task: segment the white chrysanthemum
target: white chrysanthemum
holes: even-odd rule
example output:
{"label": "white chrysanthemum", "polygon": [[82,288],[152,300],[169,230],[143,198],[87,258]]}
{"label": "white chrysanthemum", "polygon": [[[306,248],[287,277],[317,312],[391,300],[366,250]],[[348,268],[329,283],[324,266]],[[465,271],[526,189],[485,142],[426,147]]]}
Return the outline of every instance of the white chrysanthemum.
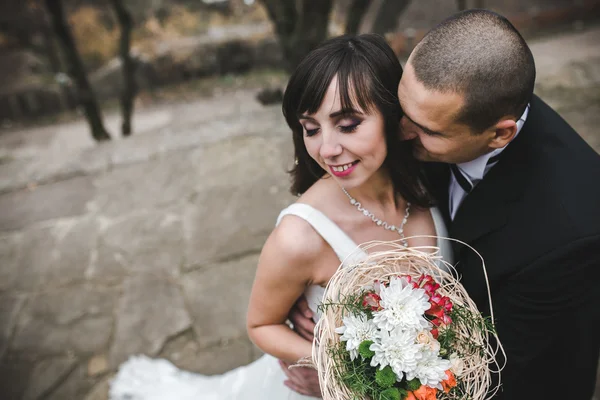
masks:
{"label": "white chrysanthemum", "polygon": [[417,361],[416,367],[411,371],[407,373],[407,380],[418,378],[421,384],[434,388],[442,389],[441,382],[447,378],[446,371],[451,367],[451,362],[438,356],[438,352],[431,351],[428,347],[424,347],[421,352],[421,356]]}
{"label": "white chrysanthemum", "polygon": [[418,360],[422,355],[421,349],[423,345],[416,343],[414,333],[397,329],[390,332],[384,331],[380,333],[379,340],[370,346],[370,349],[376,353],[371,360],[371,366],[377,366],[381,369],[389,365],[400,380],[405,374],[411,372],[416,368]]}
{"label": "white chrysanthemum", "polygon": [[373,313],[374,321],[378,328],[389,331],[399,328],[403,330],[420,330],[424,328],[428,328],[430,324],[424,317],[424,312],[430,308],[429,298],[423,289],[414,289],[410,283],[404,278],[400,278],[392,277],[388,286],[386,287],[382,285],[380,293],[381,300],[380,305],[384,309]]}
{"label": "white chrysanthemum", "polygon": [[352,361],[358,357],[358,348],[361,343],[366,340],[376,341],[378,334],[378,330],[374,323],[364,314],[357,315],[349,314],[343,318],[343,326],[336,328],[335,332],[342,335],[339,340],[346,342],[346,349],[350,354]]}

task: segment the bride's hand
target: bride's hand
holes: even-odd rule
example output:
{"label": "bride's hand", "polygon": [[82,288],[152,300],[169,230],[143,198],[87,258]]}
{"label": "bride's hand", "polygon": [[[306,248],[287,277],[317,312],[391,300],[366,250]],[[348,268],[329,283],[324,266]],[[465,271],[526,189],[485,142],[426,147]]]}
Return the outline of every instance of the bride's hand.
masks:
{"label": "bride's hand", "polygon": [[301,295],[290,311],[288,318],[293,325],[294,331],[298,333],[302,337],[307,340],[312,342],[314,337],[314,332],[315,324],[312,318],[313,314],[309,307],[306,299],[304,295]]}
{"label": "bride's hand", "polygon": [[290,364],[289,364],[281,360],[279,362],[281,367],[288,378],[284,383],[287,387],[296,392],[303,395],[321,398],[321,394],[317,371],[311,368],[303,367],[297,367],[289,369]]}

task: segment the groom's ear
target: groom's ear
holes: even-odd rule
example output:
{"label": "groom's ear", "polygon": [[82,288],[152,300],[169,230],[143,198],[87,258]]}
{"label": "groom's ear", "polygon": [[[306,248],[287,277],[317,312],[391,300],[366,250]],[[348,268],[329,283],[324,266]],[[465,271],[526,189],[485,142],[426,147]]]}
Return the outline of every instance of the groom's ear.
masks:
{"label": "groom's ear", "polygon": [[511,119],[507,118],[506,119],[502,119],[497,123],[495,125],[493,129],[495,130],[494,136],[489,146],[493,148],[503,148],[514,139],[518,129],[515,121]]}

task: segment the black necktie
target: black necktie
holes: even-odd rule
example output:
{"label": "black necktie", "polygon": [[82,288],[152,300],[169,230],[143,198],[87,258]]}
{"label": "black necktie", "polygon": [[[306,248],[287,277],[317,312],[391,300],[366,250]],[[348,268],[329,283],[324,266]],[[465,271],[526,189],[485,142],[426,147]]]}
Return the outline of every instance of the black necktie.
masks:
{"label": "black necktie", "polygon": [[467,194],[471,191],[473,187],[471,183],[465,177],[459,169],[456,164],[450,164],[450,168],[456,180],[461,187]]}
{"label": "black necktie", "polygon": [[[473,185],[470,180],[465,177],[456,164],[450,164],[450,168],[456,180],[463,190],[468,194],[473,189]],[[489,158],[486,165],[491,165],[497,163],[502,153],[498,154]]]}

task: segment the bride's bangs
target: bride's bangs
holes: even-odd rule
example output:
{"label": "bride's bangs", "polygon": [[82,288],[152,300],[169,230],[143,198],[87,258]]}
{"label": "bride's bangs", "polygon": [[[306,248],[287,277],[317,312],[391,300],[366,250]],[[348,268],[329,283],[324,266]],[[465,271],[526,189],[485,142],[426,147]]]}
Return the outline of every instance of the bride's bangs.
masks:
{"label": "bride's bangs", "polygon": [[363,59],[356,57],[349,57],[348,61],[341,64],[337,74],[338,76],[338,90],[341,106],[343,110],[359,110],[367,114],[371,114],[378,109],[377,103],[374,97],[373,79],[371,75],[370,70]]}
{"label": "bride's bangs", "polygon": [[340,64],[343,60],[343,54],[336,57],[336,53],[332,58],[327,61],[323,59],[315,61],[314,65],[309,66],[308,73],[305,80],[296,82],[298,83],[299,100],[296,111],[297,115],[304,113],[313,114],[319,110],[331,82],[336,74]]}
{"label": "bride's bangs", "polygon": [[376,103],[373,97],[373,80],[369,73],[369,69],[365,62],[354,53],[346,49],[335,54],[326,62],[319,60],[309,71],[304,82],[296,82],[300,87],[296,88],[300,93],[296,111],[297,115],[303,113],[313,114],[317,112],[321,105],[331,82],[337,75],[338,92],[342,110],[361,110],[366,113],[370,113],[376,108]]}

